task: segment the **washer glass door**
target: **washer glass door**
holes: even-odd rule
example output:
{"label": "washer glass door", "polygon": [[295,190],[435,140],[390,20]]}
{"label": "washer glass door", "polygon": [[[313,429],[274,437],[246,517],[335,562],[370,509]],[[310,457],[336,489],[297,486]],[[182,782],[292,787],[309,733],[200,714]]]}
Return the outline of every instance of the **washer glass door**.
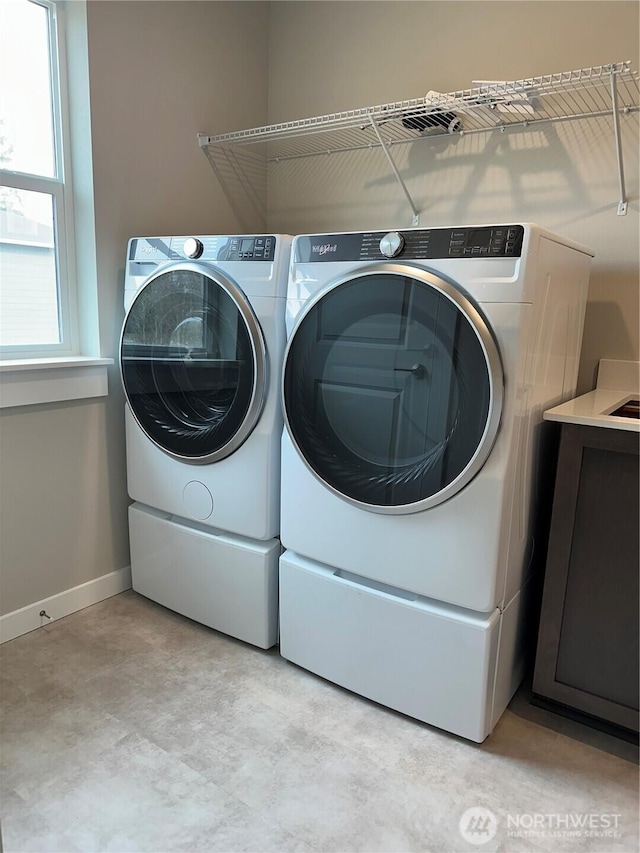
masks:
{"label": "washer glass door", "polygon": [[155,444],[170,455],[190,462],[212,462],[231,455],[248,436],[258,420],[264,401],[266,374],[266,353],[263,335],[255,314],[241,290],[224,276],[196,264],[183,263],[163,270],[144,285],[129,308],[122,331],[120,357],[122,379],[128,403],[139,426]]}
{"label": "washer glass door", "polygon": [[498,428],[502,402],[503,377],[498,351],[492,334],[479,311],[456,287],[429,272],[393,265],[381,265],[338,282],[309,305],[298,322],[289,341],[284,368],[283,400],[286,428],[308,467],[322,482],[348,501],[382,513],[412,512],[440,503],[459,491],[479,470],[489,453]]}

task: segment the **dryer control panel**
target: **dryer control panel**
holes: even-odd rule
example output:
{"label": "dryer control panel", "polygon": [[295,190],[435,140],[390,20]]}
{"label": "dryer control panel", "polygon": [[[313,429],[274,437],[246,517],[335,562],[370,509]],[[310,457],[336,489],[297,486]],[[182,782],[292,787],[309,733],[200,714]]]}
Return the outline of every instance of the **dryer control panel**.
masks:
{"label": "dryer control panel", "polygon": [[521,257],[524,229],[522,225],[493,225],[485,226],[452,228],[412,229],[404,231],[325,234],[299,237],[296,241],[295,261],[304,263],[311,262],[353,261],[362,260],[387,260],[391,257],[407,260],[419,260],[453,258],[488,258]]}

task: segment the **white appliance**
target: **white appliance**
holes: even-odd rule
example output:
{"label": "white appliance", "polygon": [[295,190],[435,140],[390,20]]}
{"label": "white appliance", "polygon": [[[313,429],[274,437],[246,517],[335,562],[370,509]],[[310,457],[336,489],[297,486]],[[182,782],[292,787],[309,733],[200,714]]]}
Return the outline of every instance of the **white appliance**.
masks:
{"label": "white appliance", "polygon": [[129,509],[132,580],[134,590],[186,616],[265,649],[277,641],[277,585],[279,552],[280,444],[281,435],[280,374],[286,336],[285,317],[287,277],[291,238],[284,235],[220,236],[133,238],[129,241],[125,277],[125,319],[121,337],[120,364],[126,399],[126,440],[128,491],[135,503]]}
{"label": "white appliance", "polygon": [[294,238],[287,304],[288,341],[283,374],[284,436],[282,450],[281,539],[285,552],[280,559],[280,648],[284,658],[382,704],[479,743],[490,733],[522,677],[522,636],[533,564],[543,410],[574,395],[592,253],[530,223],[366,233],[305,235]]}

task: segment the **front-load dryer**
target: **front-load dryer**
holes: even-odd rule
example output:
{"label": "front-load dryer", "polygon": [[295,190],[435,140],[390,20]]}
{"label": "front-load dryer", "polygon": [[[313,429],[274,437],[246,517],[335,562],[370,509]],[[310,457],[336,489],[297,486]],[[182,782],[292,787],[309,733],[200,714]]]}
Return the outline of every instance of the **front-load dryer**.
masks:
{"label": "front-load dryer", "polygon": [[482,742],[502,713],[522,675],[522,630],[536,549],[543,410],[575,393],[591,256],[588,250],[528,223],[367,233],[304,235],[294,238],[287,304],[288,342],[283,373],[283,405],[286,429],[283,437],[280,584],[280,644],[283,657],[369,698],[464,737]]}
{"label": "front-load dryer", "polygon": [[286,337],[285,318],[287,276],[291,237],[284,235],[131,238],[128,245],[125,279],[125,317],[120,344],[120,367],[126,399],[125,412],[128,492],[134,502],[129,511],[133,588],[142,594],[193,619],[264,648],[272,646],[277,640],[277,586],[279,539],[281,405],[280,400],[280,373]]}

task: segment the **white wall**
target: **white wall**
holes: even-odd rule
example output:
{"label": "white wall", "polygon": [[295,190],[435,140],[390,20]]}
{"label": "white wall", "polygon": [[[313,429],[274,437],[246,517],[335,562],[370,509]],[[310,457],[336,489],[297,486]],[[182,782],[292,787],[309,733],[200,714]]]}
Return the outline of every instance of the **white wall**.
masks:
{"label": "white wall", "polygon": [[[471,87],[474,79],[512,80],[627,60],[638,70],[638,2],[559,0],[552,2],[402,2],[385,2],[276,2],[272,4],[269,70],[269,119],[271,123],[420,97],[430,90],[449,92]],[[394,158],[421,213],[421,227],[530,220],[590,246],[595,252],[579,379],[580,390],[591,389],[598,358],[639,359],[638,214],[638,113],[621,120],[629,209],[628,216],[617,216],[618,178],[611,118],[547,125],[525,132],[520,130],[422,140],[394,149]],[[296,232],[401,228],[411,225],[412,213],[379,148],[373,152],[362,152],[278,163],[270,169],[268,219],[270,230]]]}
{"label": "white wall", "polygon": [[[115,358],[123,315],[123,272],[127,238],[136,235],[237,231],[239,225],[196,139],[197,132],[213,132],[266,123],[268,3],[254,2],[105,2],[89,0],[88,30],[100,321],[102,355]],[[117,365],[109,373],[109,398],[70,403],[3,410],[2,427],[0,494],[1,550],[1,613],[8,613],[129,565],[124,446],[123,401]]]}

